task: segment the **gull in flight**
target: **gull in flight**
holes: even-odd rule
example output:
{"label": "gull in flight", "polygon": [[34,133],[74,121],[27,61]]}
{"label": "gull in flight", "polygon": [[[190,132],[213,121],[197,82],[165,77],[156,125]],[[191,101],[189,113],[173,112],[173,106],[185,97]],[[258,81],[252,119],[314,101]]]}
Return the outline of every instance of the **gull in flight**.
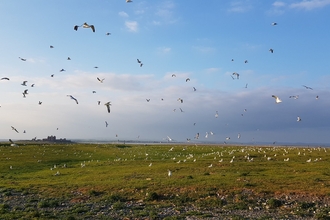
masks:
{"label": "gull in flight", "polygon": [[277,24],[278,23],[274,22],[270,24],[273,26],[276,26]]}
{"label": "gull in flight", "polygon": [[146,99],[147,102],[150,102],[150,99]]}
{"label": "gull in flight", "polygon": [[19,133],[17,129],[15,127],[11,126],[12,130],[13,130],[18,133]]}
{"label": "gull in flight", "polygon": [[241,134],[239,132],[237,138],[239,139],[241,136]]}
{"label": "gull in flight", "polygon": [[78,100],[71,95],[66,95],[68,96],[72,99],[75,100],[75,101],[78,105]]}
{"label": "gull in flight", "polygon": [[278,96],[274,95],[271,96],[274,98],[275,98],[275,102],[277,103],[281,103],[282,101]]}
{"label": "gull in flight", "polygon": [[195,139],[199,139],[199,134],[198,132],[195,136]]}
{"label": "gull in flight", "polygon": [[62,68],[60,71],[61,72],[65,71],[66,70]]}
{"label": "gull in flight", "polygon": [[27,60],[24,58],[19,57],[20,60],[25,61]]}
{"label": "gull in flight", "polygon": [[293,96],[289,96],[289,98],[291,98],[298,99],[299,97],[299,95],[295,95]]}
{"label": "gull in flight", "polygon": [[305,87],[307,89],[314,90],[312,88],[304,85],[302,86]]}
{"label": "gull in flight", "polygon": [[176,77],[176,74],[172,74],[172,77]]}
{"label": "gull in flight", "polygon": [[231,74],[237,77],[235,78],[238,79],[239,79],[239,74],[235,72]]}
{"label": "gull in flight", "polygon": [[319,98],[318,94],[316,97],[317,101]]}
{"label": "gull in flight", "polygon": [[110,113],[110,110],[111,102],[108,102],[103,105],[106,105],[108,113]]}
{"label": "gull in flight", "polygon": [[21,85],[26,86],[28,85],[26,85],[27,81],[23,81]]}
{"label": "gull in flight", "polygon": [[141,68],[143,65],[142,61],[138,59],[137,58],[137,61],[140,65]]}
{"label": "gull in flight", "polygon": [[106,120],[105,123],[106,127],[108,127],[108,122]]}
{"label": "gull in flight", "polygon": [[126,3],[131,3],[133,1],[131,0],[126,0]]}
{"label": "gull in flight", "polygon": [[40,100],[38,104],[41,105],[42,103]]}
{"label": "gull in flight", "polygon": [[269,50],[272,54],[274,51],[271,47]]}
{"label": "gull in flight", "polygon": [[28,93],[28,89],[27,89],[23,91],[23,94],[22,92],[24,99]]}
{"label": "gull in flight", "polygon": [[244,63],[248,63],[248,60],[245,60]]}
{"label": "gull in flight", "polygon": [[68,56],[67,60],[71,60],[70,56],[69,58]]}
{"label": "gull in flight", "polygon": [[54,46],[50,45],[50,48],[54,48]]}
{"label": "gull in flight", "polygon": [[197,88],[193,87],[193,91],[196,91],[196,89]]}
{"label": "gull in flight", "polygon": [[298,115],[297,117],[297,120],[298,122],[302,120],[301,119]]}
{"label": "gull in flight", "polygon": [[5,77],[1,78],[1,80],[9,80],[9,78],[8,77]]}
{"label": "gull in flight", "polygon": [[179,101],[182,103],[183,103],[183,99],[179,98],[176,100]]}
{"label": "gull in flight", "polygon": [[102,82],[106,79],[103,79],[105,78],[101,79],[98,77],[97,76],[97,80],[102,83],[104,83]]}
{"label": "gull in flight", "polygon": [[218,111],[216,111],[215,118],[218,118]]}
{"label": "gull in flight", "polygon": [[186,78],[186,82],[190,81],[190,78]]}
{"label": "gull in flight", "polygon": [[77,25],[74,26],[74,30],[77,31],[79,27],[87,28],[91,28],[93,32],[95,32],[95,28],[94,25],[88,25],[85,21],[85,23],[79,26]]}

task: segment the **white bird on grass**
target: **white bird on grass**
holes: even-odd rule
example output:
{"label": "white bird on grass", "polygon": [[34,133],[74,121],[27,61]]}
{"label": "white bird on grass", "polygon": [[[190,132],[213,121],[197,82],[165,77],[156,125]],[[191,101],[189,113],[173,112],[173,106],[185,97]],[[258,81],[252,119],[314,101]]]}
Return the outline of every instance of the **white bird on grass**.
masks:
{"label": "white bird on grass", "polygon": [[168,177],[171,177],[172,175],[172,171],[168,170]]}

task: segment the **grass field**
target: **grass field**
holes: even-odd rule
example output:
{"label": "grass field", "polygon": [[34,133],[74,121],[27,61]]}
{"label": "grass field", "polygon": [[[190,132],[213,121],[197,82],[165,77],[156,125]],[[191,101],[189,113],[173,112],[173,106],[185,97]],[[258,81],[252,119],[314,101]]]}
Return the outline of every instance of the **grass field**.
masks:
{"label": "grass field", "polygon": [[[303,195],[307,197],[330,197],[330,149],[318,147],[294,147],[268,146],[262,147],[242,146],[190,145],[123,145],[108,144],[30,145],[21,145],[16,148],[2,143],[0,150],[0,186],[2,207],[0,210],[8,219],[16,214],[16,217],[24,216],[26,209],[15,212],[11,206],[6,203],[14,193],[38,195],[34,211],[41,209],[43,200],[45,207],[51,206],[49,201],[56,201],[54,206],[59,205],[60,201],[101,203],[107,201],[111,203],[111,207],[119,209],[129,201],[141,201],[154,207],[165,207],[174,205],[178,207],[190,204],[203,208],[207,207],[216,208],[223,207],[246,210],[258,204],[252,199],[258,197],[267,198],[268,206],[282,206],[280,199],[282,195]],[[309,201],[310,208],[301,215],[307,215],[314,206]],[[172,176],[168,177],[168,170],[172,171]],[[320,217],[328,216],[323,213]]]}

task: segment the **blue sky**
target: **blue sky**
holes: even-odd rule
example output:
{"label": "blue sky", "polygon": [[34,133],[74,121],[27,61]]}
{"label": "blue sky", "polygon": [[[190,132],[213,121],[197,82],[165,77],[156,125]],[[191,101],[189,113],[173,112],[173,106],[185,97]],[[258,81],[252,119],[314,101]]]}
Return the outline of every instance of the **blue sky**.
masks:
{"label": "blue sky", "polygon": [[[122,0],[48,1],[30,0],[0,1],[0,18],[2,22],[0,40],[0,78],[7,77],[11,80],[0,80],[0,139],[22,139],[43,138],[49,135],[55,135],[59,138],[113,140],[166,140],[167,136],[176,141],[184,141],[188,138],[193,142],[210,141],[221,142],[279,142],[330,143],[329,61],[330,35],[328,24],[330,17],[330,0],[296,0],[274,1],[241,0],[235,1],[182,1],[134,0],[130,4]],[[95,26],[95,33],[89,28],[79,28],[77,32],[72,28],[85,22]],[[278,95],[283,102],[276,104],[271,95]],[[109,114],[104,103],[109,101],[112,105]],[[231,79],[234,72],[239,73],[239,79]],[[72,95],[78,100],[78,104],[66,95]],[[28,93],[24,99],[22,92],[28,88]],[[142,60],[143,66],[139,66],[137,59]],[[11,126],[15,127],[19,132],[12,131]],[[96,78],[105,79],[101,84]],[[300,96],[296,100],[289,96]],[[27,86],[20,85],[27,80]],[[313,88],[307,90],[303,85]],[[105,127],[105,120],[110,125]],[[178,99],[184,99],[182,104]],[[199,133],[199,139],[194,138]],[[298,116],[302,119],[299,123]]]}

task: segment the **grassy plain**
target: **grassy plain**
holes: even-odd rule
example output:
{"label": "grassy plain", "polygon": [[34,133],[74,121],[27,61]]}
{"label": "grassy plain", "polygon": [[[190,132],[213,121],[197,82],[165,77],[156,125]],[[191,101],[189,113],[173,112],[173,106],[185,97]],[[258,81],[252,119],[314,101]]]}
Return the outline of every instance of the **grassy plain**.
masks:
{"label": "grassy plain", "polygon": [[[158,145],[83,144],[67,144],[21,145],[17,147],[12,147],[6,144],[0,144],[0,189],[2,196],[0,201],[2,206],[6,206],[6,196],[10,196],[14,192],[38,195],[38,205],[42,207],[41,201],[69,201],[73,203],[88,201],[92,202],[111,201],[113,208],[129,201],[139,201],[163,207],[173,205],[177,206],[191,204],[201,207],[219,207],[232,205],[234,209],[247,209],[253,202],[249,196],[254,197],[258,195],[266,196],[270,202],[273,197],[273,203],[268,202],[268,206],[276,206],[277,198],[283,195],[302,195],[322,197],[330,197],[330,149],[319,147],[292,147],[270,146],[257,147],[251,146],[195,145],[184,144]],[[4,212],[9,216],[13,209],[0,208]],[[168,177],[168,170],[172,170],[172,176]]]}

